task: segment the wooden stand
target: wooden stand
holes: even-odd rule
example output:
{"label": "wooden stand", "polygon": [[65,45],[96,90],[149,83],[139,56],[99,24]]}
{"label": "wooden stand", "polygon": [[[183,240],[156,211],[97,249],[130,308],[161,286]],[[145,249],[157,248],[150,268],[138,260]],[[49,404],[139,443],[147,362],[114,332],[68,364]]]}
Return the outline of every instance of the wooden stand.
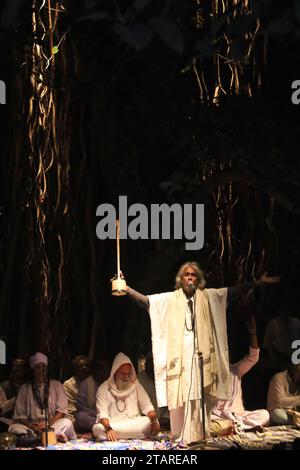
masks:
{"label": "wooden stand", "polygon": [[46,447],[49,445],[55,445],[57,442],[56,436],[54,431],[52,430],[48,430],[50,431],[43,431],[41,435],[41,437],[42,445]]}

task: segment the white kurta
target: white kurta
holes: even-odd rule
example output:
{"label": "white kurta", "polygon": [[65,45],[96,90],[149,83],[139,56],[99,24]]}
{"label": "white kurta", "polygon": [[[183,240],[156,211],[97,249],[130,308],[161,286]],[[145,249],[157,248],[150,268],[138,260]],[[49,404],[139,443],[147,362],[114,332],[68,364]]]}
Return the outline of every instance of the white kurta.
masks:
{"label": "white kurta", "polygon": [[[16,402],[13,420],[26,420],[32,422],[44,421],[45,417],[45,412],[42,413],[40,408],[34,398],[31,383],[26,383],[21,386]],[[66,415],[68,410],[67,405],[67,398],[62,384],[58,381],[54,380],[50,380],[49,385],[49,398],[48,402],[49,412],[49,418],[54,417],[56,413],[60,412]],[[70,439],[75,439],[76,435],[73,428],[72,422],[68,418],[63,418],[56,421],[53,426],[57,435],[64,434]],[[19,433],[26,432],[26,427],[19,424],[13,424],[9,429],[9,431]],[[40,384],[40,395],[43,396],[44,384]]]}
{"label": "white kurta", "polygon": [[202,413],[201,380],[198,356],[197,357],[196,351],[195,336],[192,328],[190,311],[187,303],[186,308],[186,316],[183,343],[183,366],[184,370],[183,377],[183,394],[184,406],[170,410],[172,436],[176,439],[180,438],[185,443],[191,443],[204,438],[209,435],[209,420],[210,418],[208,410],[211,406],[211,399],[208,395],[204,397],[205,403],[204,407],[205,411],[205,436],[203,436],[202,424],[203,420]]}
{"label": "white kurta", "polygon": [[157,403],[154,378],[153,380],[148,374],[147,374],[145,370],[142,370],[137,376],[138,379],[140,383],[143,387],[148,395],[152,404],[153,405],[157,415],[157,417],[160,421],[161,418],[170,419],[169,409],[168,411],[167,407],[163,407],[161,408],[157,407]]}
{"label": "white kurta", "polygon": [[[201,388],[198,358],[195,353],[194,338],[194,331],[188,331],[190,315],[188,304],[186,304],[186,326],[184,330],[182,363],[183,369],[183,398],[184,406],[170,410],[171,426],[174,439],[180,437],[186,444],[203,438],[201,431],[201,421],[202,423],[200,392]],[[153,353],[156,391],[158,406],[167,406],[167,367],[168,315],[172,315],[170,308],[170,300],[175,292],[169,292],[148,296],[150,305],[149,312],[151,320],[152,338],[152,347]],[[227,289],[207,289],[208,298],[212,317],[215,346],[217,353],[219,375],[218,376],[218,388],[220,397],[227,397],[230,389],[227,335],[226,324],[226,311]],[[206,418],[206,435],[208,431],[212,403],[210,396],[205,396]],[[201,350],[201,344],[198,349]]]}

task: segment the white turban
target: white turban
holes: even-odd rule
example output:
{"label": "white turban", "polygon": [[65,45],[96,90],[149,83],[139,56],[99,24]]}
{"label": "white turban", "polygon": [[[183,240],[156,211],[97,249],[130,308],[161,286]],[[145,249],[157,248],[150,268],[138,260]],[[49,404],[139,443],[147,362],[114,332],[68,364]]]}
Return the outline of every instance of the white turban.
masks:
{"label": "white turban", "polygon": [[48,358],[43,354],[39,352],[37,352],[37,353],[31,356],[29,360],[31,369],[33,369],[36,365],[41,363],[46,365],[47,367],[48,363]]}

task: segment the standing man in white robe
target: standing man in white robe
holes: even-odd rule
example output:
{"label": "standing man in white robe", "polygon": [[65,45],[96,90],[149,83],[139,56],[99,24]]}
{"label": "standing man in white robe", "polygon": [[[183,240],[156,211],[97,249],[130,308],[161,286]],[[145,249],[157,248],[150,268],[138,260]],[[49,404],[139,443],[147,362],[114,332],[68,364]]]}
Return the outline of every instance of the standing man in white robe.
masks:
{"label": "standing man in white robe", "polygon": [[[187,262],[181,266],[176,277],[175,291],[159,294],[146,296],[135,291],[127,286],[127,294],[131,297],[141,306],[148,310],[151,318],[152,342],[157,400],[159,408],[167,405],[170,411],[171,429],[174,439],[181,439],[184,444],[188,444],[198,441],[209,435],[210,416],[212,407],[216,399],[228,400],[231,395],[231,385],[229,369],[226,316],[226,309],[228,289],[205,289],[205,282],[203,273],[197,262]],[[233,292],[242,292],[261,284],[278,282],[280,277],[271,278],[264,274],[259,281],[248,283],[243,286],[230,288]],[[201,393],[198,358],[196,352],[196,346],[203,356],[204,372],[204,397]],[[202,431],[202,407],[201,398],[204,400],[206,419],[205,437]]]}
{"label": "standing man in white robe", "polygon": [[110,377],[98,389],[96,397],[97,417],[97,422],[93,427],[93,433],[98,440],[104,440],[115,441],[121,438],[125,439],[142,438],[157,434],[160,430],[160,428],[154,408],[146,392],[136,378],[136,372],[130,359],[121,352],[115,358],[112,367]]}

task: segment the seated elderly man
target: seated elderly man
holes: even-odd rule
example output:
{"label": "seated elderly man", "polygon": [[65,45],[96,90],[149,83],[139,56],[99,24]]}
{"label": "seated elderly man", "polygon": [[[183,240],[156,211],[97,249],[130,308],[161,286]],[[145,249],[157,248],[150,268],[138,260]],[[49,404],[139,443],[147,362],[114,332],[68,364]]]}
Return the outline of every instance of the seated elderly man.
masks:
{"label": "seated elderly man", "polygon": [[136,372],[130,359],[121,352],[115,358],[112,367],[110,377],[99,388],[96,395],[97,417],[97,421],[93,428],[93,433],[98,440],[104,440],[115,441],[120,438],[126,439],[135,438],[142,438],[157,434],[161,430],[153,407],[147,394],[136,378]]}
{"label": "seated elderly man", "polygon": [[9,426],[13,423],[13,420],[9,418],[11,417],[13,413],[15,403],[15,399],[14,397],[9,400],[8,400],[4,391],[0,386],[0,432],[5,432],[7,431]]}
{"label": "seated elderly man", "polygon": [[78,398],[79,387],[82,382],[90,375],[90,362],[88,357],[83,355],[79,355],[73,359],[72,363],[74,374],[71,378],[65,381],[63,385],[67,397],[68,407],[68,418],[70,418],[72,422],[74,422],[77,409],[76,403]]}
{"label": "seated elderly man", "polygon": [[109,377],[110,371],[110,365],[104,360],[96,359],[92,365],[92,371],[91,375],[81,382],[79,386],[77,401],[76,424],[76,429],[79,432],[91,432],[92,428],[96,421],[97,414],[96,407],[96,393],[100,384],[104,382]]}
{"label": "seated elderly man", "polygon": [[16,422],[9,427],[9,432],[17,434],[26,434],[30,432],[38,434],[45,429],[45,411],[46,405],[48,402],[49,424],[54,430],[58,440],[76,439],[76,435],[73,428],[72,422],[68,419],[64,418],[67,413],[67,400],[63,386],[59,381],[53,380],[49,380],[47,374],[48,358],[43,354],[39,352],[30,357],[30,364],[32,375],[31,379],[21,387],[18,395],[16,401],[15,409],[13,418]]}
{"label": "seated elderly man", "polygon": [[294,420],[293,417],[295,413],[300,411],[300,364],[291,364],[285,371],[275,374],[271,380],[269,385],[268,394],[267,406],[270,413],[271,424],[281,425],[293,424]]}

